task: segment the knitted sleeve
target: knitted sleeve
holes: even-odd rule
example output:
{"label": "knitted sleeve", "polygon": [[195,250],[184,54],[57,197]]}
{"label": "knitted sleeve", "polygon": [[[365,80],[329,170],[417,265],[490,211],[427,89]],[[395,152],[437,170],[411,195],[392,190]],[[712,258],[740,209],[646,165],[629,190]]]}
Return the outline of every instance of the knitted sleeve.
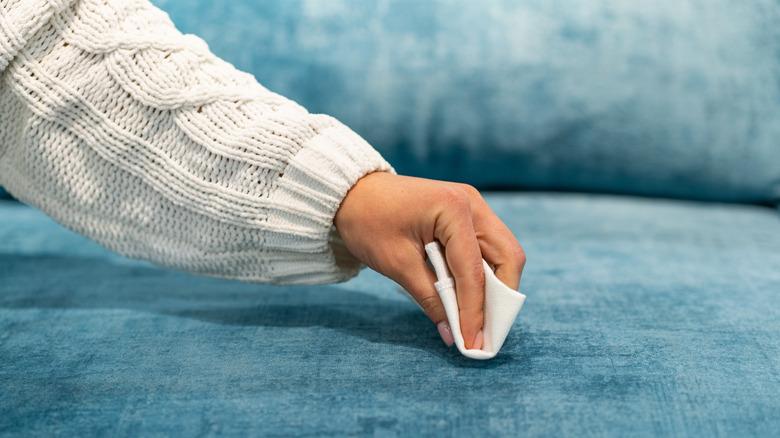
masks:
{"label": "knitted sleeve", "polygon": [[361,266],[345,248],[333,226],[333,217],[347,191],[361,176],[374,171],[393,171],[387,162],[359,136],[329,116],[309,114],[303,107],[260,86],[255,79],[214,56],[201,39],[177,31],[166,14],[144,0],[0,0],[0,183],[19,199],[36,207],[64,225],[121,254],[192,273],[255,282],[292,284],[342,281],[354,275]]}

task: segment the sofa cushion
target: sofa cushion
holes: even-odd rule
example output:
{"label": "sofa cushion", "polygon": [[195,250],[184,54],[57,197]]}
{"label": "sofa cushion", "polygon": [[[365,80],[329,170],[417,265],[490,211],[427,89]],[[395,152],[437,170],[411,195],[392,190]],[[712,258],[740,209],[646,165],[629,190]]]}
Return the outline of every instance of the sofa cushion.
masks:
{"label": "sofa cushion", "polygon": [[126,435],[353,436],[551,436],[574,435],[627,436],[773,436],[780,427],[779,391],[780,325],[777,303],[780,280],[780,217],[770,208],[583,195],[488,195],[488,202],[518,237],[529,256],[521,288],[529,297],[497,358],[474,362],[443,346],[434,325],[412,304],[395,292],[395,284],[367,270],[349,283],[315,287],[271,287],[189,276],[118,257],[63,229],[37,211],[18,203],[0,200],[0,430],[6,435],[122,436]]}
{"label": "sofa cushion", "polygon": [[772,201],[780,199],[780,34],[777,24],[780,4],[772,0],[665,0],[647,3],[622,0],[519,2],[510,0],[466,1],[408,1],[367,2],[359,0],[307,1],[242,0],[223,4],[208,0],[155,0],[182,30],[201,35],[218,55],[255,74],[264,86],[296,100],[313,111],[332,114],[363,135],[404,173],[468,182],[481,187],[511,187],[600,191],[733,201]]}

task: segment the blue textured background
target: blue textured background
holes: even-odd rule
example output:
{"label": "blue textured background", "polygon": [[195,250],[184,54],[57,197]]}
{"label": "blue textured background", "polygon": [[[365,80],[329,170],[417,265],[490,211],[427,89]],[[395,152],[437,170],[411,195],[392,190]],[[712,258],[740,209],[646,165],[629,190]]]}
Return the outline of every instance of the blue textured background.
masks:
{"label": "blue textured background", "polygon": [[561,188],[722,200],[777,201],[780,197],[780,4],[774,0],[666,0],[639,3],[631,0],[459,1],[265,0],[218,2],[211,0],[156,0],[182,31],[203,36],[215,53],[254,74],[266,87],[294,99],[312,111],[332,114],[360,133],[404,173],[468,182],[485,187]]}
{"label": "blue textured background", "polygon": [[520,239],[530,257],[521,288],[529,297],[503,349],[493,361],[474,362],[445,347],[428,319],[396,291],[393,283],[369,271],[346,284],[315,287],[270,287],[189,276],[118,257],[65,230],[34,209],[0,200],[0,435],[139,436],[298,435],[447,436],[774,436],[780,428],[780,313],[777,302],[780,279],[780,217],[769,208],[580,195],[505,194],[489,196],[487,200]]}

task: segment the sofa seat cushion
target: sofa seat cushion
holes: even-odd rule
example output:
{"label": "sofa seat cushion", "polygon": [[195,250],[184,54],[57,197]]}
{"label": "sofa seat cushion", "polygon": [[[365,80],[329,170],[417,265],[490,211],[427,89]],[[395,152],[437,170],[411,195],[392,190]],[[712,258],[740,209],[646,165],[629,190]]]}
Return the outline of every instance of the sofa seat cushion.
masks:
{"label": "sofa seat cushion", "polygon": [[780,216],[770,208],[592,195],[525,193],[500,193],[487,196],[489,204],[506,221],[526,249],[528,260],[521,289],[529,296],[499,355],[488,361],[471,361],[439,341],[436,328],[384,278],[367,270],[349,283],[312,287],[272,287],[191,276],[116,256],[59,226],[35,210],[13,201],[0,201],[0,429],[6,434],[122,435],[463,435],[762,436],[773,435],[780,427],[780,323],[777,302],[780,285]]}

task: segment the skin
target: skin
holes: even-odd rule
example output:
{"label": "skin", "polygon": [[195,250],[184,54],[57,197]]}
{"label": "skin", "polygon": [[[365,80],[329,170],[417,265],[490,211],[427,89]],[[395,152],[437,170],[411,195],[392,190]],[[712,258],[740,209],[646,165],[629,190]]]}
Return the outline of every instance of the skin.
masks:
{"label": "skin", "polygon": [[493,267],[497,277],[509,287],[518,288],[526,258],[525,253],[515,237],[488,206],[477,190],[469,185],[402,176],[377,171],[362,178],[348,192],[335,217],[335,224],[348,249],[360,260],[374,270],[397,282],[412,295],[432,321],[437,324],[447,319],[443,306],[434,285],[436,277],[426,264],[425,244],[437,240],[444,246],[448,265],[454,277],[463,338],[468,349],[474,346],[483,324],[484,280],[482,257]]}

